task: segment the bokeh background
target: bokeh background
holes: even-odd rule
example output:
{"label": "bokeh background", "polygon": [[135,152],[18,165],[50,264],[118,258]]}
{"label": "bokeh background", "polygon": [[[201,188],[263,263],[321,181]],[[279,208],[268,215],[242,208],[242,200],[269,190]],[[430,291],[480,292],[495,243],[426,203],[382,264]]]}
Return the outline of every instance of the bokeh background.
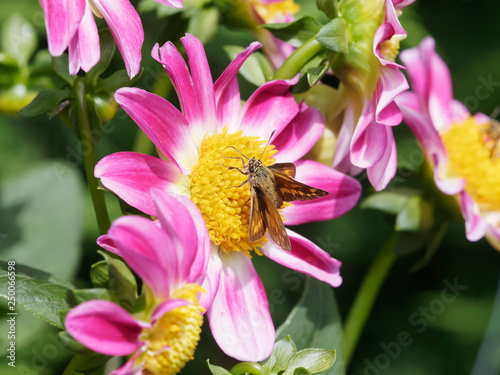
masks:
{"label": "bokeh background", "polygon": [[[463,222],[450,225],[437,252],[426,266],[415,272],[409,270],[422,255],[416,254],[398,258],[382,288],[348,370],[347,374],[406,374],[410,375],[465,374],[471,373],[491,316],[499,279],[500,256],[484,239],[472,244],[465,239]],[[89,271],[91,264],[101,260],[95,240],[98,234],[91,200],[86,186],[79,145],[71,130],[57,117],[49,120],[46,115],[30,118],[0,113],[0,260],[14,259],[19,263],[42,269],[83,288],[90,286]],[[436,38],[437,50],[452,71],[455,98],[470,104],[469,110],[491,114],[500,102],[500,87],[494,88],[486,99],[478,100],[476,92],[482,77],[500,83],[500,3],[493,0],[418,0],[405,10],[401,20],[409,35],[400,49],[415,47],[426,34]],[[392,221],[379,211],[357,208],[345,216],[332,221],[299,226],[296,230],[312,240],[343,262],[342,273],[345,281],[335,292],[341,314],[345,317],[370,263],[392,231]],[[61,374],[71,355],[57,340],[57,330],[18,307],[16,369],[7,367],[3,352],[7,345],[7,326],[4,312],[5,304],[1,299],[0,341],[2,374]],[[268,293],[271,311],[277,328],[281,324],[300,296],[306,278],[256,255],[254,261]],[[133,149],[139,128],[119,109],[115,118],[106,125],[104,137],[98,149],[98,158],[113,152]],[[145,72],[139,85],[146,88],[160,67],[149,55],[153,43],[162,40],[174,28],[153,12],[142,14],[146,35],[142,62]],[[19,13],[31,22],[37,31],[39,52],[47,48],[41,8],[37,0],[0,1],[0,28],[13,13]],[[247,34],[222,27],[206,48],[214,77],[218,76],[229,61],[222,49],[225,44],[247,45],[252,39]],[[194,360],[184,369],[184,374],[209,374],[205,360],[228,368],[236,362],[219,352],[206,324],[202,338]],[[398,145],[398,159],[402,165],[417,167],[424,158],[406,125],[395,128]],[[386,365],[381,355],[405,331],[408,343]],[[442,291],[454,281],[465,287],[453,302],[443,302]],[[107,194],[108,206],[113,217],[121,215],[116,198]],[[0,81],[0,100],[12,98],[8,82]],[[399,174],[388,190],[405,184],[407,175]],[[124,68],[120,56],[116,54],[110,71]],[[256,88],[241,79],[243,91],[247,96]],[[482,350],[494,350],[500,359],[497,322],[497,346],[485,345]],[[314,2],[302,0],[303,11],[314,8]],[[362,175],[365,197],[373,192]],[[63,83],[54,78],[49,84],[59,88]],[[476,368],[475,374],[487,374],[486,370]],[[493,319],[500,321],[500,314]]]}

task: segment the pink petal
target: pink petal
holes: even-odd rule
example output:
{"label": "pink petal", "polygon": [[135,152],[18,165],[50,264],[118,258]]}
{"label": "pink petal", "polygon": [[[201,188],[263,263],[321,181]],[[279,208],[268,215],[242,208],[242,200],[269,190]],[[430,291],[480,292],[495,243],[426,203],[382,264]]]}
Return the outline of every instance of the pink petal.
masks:
{"label": "pink petal", "polygon": [[184,196],[175,194],[168,194],[161,190],[157,189],[152,189],[152,193],[155,203],[157,215],[163,230],[172,241],[177,253],[170,259],[171,264],[177,259],[180,279],[186,282],[193,282],[205,271],[210,255],[210,241],[205,222],[199,210],[190,199]]}
{"label": "pink petal", "polygon": [[[396,11],[395,5],[392,0],[385,0],[385,22],[389,24],[393,29],[394,30],[394,34],[401,35],[405,35],[407,34],[403,27],[401,25],[398,15]],[[402,8],[398,8],[398,10],[400,9]]]}
{"label": "pink petal", "polygon": [[319,139],[323,133],[324,129],[324,122],[321,113],[316,109],[312,107],[308,107],[305,103],[301,103],[299,107],[299,113],[285,129],[273,140],[273,144],[279,152],[274,157],[277,162],[293,162],[304,156],[314,145]]}
{"label": "pink petal", "polygon": [[157,2],[164,5],[176,8],[183,8],[182,0],[154,0]]}
{"label": "pink petal", "polygon": [[320,188],[329,192],[330,194],[322,198],[308,201],[295,201],[292,206],[287,207],[282,211],[287,225],[296,225],[308,222],[315,221],[330,220],[340,216],[352,209],[357,203],[361,194],[361,184],[355,179],[339,172],[318,162],[307,160],[301,160],[296,162],[297,171],[296,180],[313,187]]}
{"label": "pink petal", "polygon": [[351,148],[350,159],[353,164],[361,168],[366,168],[375,164],[383,155],[386,147],[387,139],[387,133],[380,128],[383,126],[376,123],[374,117],[374,111],[375,107],[374,100],[365,102],[364,108],[362,113],[355,128],[351,144]]}
{"label": "pink petal", "polygon": [[243,253],[233,252],[229,254],[220,253],[220,256],[223,264],[218,292],[207,314],[213,336],[221,349],[228,355],[240,361],[259,361],[268,357],[272,352],[275,336],[274,328],[269,311],[267,298],[263,285],[252,264],[251,259]]}
{"label": "pink petal", "polygon": [[337,139],[337,143],[335,149],[334,159],[332,163],[332,167],[339,172],[346,173],[354,176],[361,173],[362,169],[353,165],[350,160],[350,150],[354,129],[354,115],[352,106],[348,105],[345,109],[342,124]]}
{"label": "pink petal", "polygon": [[180,171],[184,174],[188,174],[193,166],[198,161],[198,152],[195,144],[192,139],[186,119],[171,103],[157,95],[138,88],[121,88],[115,92],[115,99],[130,116],[141,128],[166,157],[179,167]]}
{"label": "pink petal", "polygon": [[80,68],[87,72],[98,62],[100,58],[99,37],[97,28],[90,5],[86,2],[85,12],[83,17],[74,36],[71,40],[69,46],[69,65],[70,74],[76,75],[80,69]]}
{"label": "pink petal", "polygon": [[408,6],[414,2],[416,0],[392,0],[396,10],[400,10]]}
{"label": "pink petal", "polygon": [[270,240],[266,246],[262,250],[265,255],[274,261],[286,267],[303,273],[325,282],[334,287],[340,286],[342,282],[342,278],[340,275],[341,262],[333,258],[326,252],[307,239],[299,235],[292,231],[287,230],[291,243],[291,251],[285,251],[275,244]]}
{"label": "pink petal", "polygon": [[45,23],[47,31],[47,39],[49,51],[52,56],[60,56],[68,47],[70,41],[75,34],[83,16],[85,11],[86,4],[86,0],[40,0],[44,15]]}
{"label": "pink petal", "polygon": [[152,318],[151,324],[153,324],[167,313],[172,310],[179,307],[184,306],[191,304],[191,302],[183,299],[172,299],[162,303],[157,307],[155,309],[153,313]]}
{"label": "pink petal", "polygon": [[235,57],[214,84],[214,92],[216,104],[217,116],[219,127],[218,131],[221,131],[223,127],[229,124],[236,124],[241,107],[240,94],[237,78],[237,74],[242,65],[255,50],[261,47],[260,42],[253,42],[242,52]]}
{"label": "pink petal", "polygon": [[199,283],[206,293],[198,293],[198,299],[199,303],[207,310],[211,305],[216,295],[219,288],[220,282],[220,277],[222,265],[222,262],[218,254],[219,249],[216,245],[212,244],[211,248],[211,252],[208,264],[206,270],[206,272],[200,280],[196,280],[197,283]]}
{"label": "pink petal", "polygon": [[380,160],[370,167],[367,170],[368,179],[376,191],[383,190],[389,183],[396,174],[397,166],[397,155],[395,143],[391,128],[382,126],[380,131],[386,131],[387,135],[387,144],[383,155]]}
{"label": "pink petal", "polygon": [[488,228],[487,224],[480,214],[479,208],[470,196],[464,191],[460,195],[460,204],[465,221],[466,232],[466,236],[469,241],[476,241],[484,237]]}
{"label": "pink petal", "polygon": [[171,42],[166,42],[160,49],[157,43],[153,49],[152,56],[165,67],[167,73],[173,85],[178,96],[182,112],[188,121],[191,129],[191,134],[196,144],[200,144],[203,137],[208,131],[212,124],[203,125],[204,123],[203,113],[201,109],[195,88],[185,62],[181,54]]}
{"label": "pink petal", "polygon": [[98,237],[96,241],[98,245],[108,251],[121,257],[122,257],[122,254],[121,254],[119,249],[118,249],[113,241],[109,236],[109,235],[105,234]]}
{"label": "pink petal", "polygon": [[144,39],[144,33],[140,17],[135,9],[132,5],[129,0],[116,0],[112,1],[98,0],[92,0],[96,7],[100,12],[106,21],[110,30],[113,35],[124,61],[128,74],[131,79],[139,73],[141,60],[141,50]]}
{"label": "pink petal", "polygon": [[374,37],[373,44],[373,51],[374,55],[378,58],[380,63],[384,66],[402,68],[400,65],[390,60],[387,60],[382,56],[380,48],[382,43],[391,39],[395,34],[395,30],[393,26],[388,23],[383,23],[377,30]]}
{"label": "pink petal", "polygon": [[295,117],[299,113],[299,108],[293,96],[289,91],[296,80],[279,80],[268,82],[261,86],[252,94],[243,107],[240,113],[239,128],[230,128],[230,131],[236,131],[242,129],[247,136],[258,136],[264,139],[268,139],[273,130],[277,130],[275,136],[278,136],[281,132]]}
{"label": "pink petal", "polygon": [[102,184],[130,205],[149,215],[156,216],[156,211],[150,191],[154,187],[167,191],[175,193],[182,193],[182,186],[188,186],[188,177],[181,174],[176,166],[172,163],[147,155],[131,152],[118,152],[105,157],[98,162],[95,168],[95,176],[101,179]]}
{"label": "pink petal", "polygon": [[143,329],[148,327],[148,324],[135,319],[123,308],[111,302],[102,300],[93,300],[82,303],[71,310],[66,317],[65,326],[69,333],[77,340],[89,348],[95,351],[103,354],[115,356],[116,355],[121,356],[128,355],[139,349],[142,344],[139,340],[140,335]]}
{"label": "pink petal", "polygon": [[400,125],[402,119],[402,115],[400,110],[394,101],[397,95],[398,95],[409,88],[408,84],[402,72],[397,68],[387,66],[380,69],[379,81],[377,83],[377,97],[376,122],[383,125],[390,126]]}

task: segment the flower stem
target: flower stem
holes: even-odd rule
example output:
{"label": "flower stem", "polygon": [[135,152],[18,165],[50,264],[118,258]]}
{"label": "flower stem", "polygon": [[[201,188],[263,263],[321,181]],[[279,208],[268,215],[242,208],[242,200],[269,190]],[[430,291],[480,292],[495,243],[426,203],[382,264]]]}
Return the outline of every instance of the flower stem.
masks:
{"label": "flower stem", "polygon": [[254,362],[241,362],[236,365],[230,370],[231,374],[236,375],[242,375],[246,374],[257,375],[266,375],[267,373],[264,368],[260,365]]}
{"label": "flower stem", "polygon": [[310,59],[316,55],[323,48],[321,44],[313,38],[312,38],[295,50],[293,54],[287,58],[280,68],[276,72],[273,78],[274,80],[281,79],[290,79],[294,77]]}
{"label": "flower stem", "polygon": [[87,180],[93,203],[99,229],[100,234],[105,234],[110,226],[110,221],[107,210],[104,195],[102,190],[98,189],[98,179],[94,177],[94,170],[96,163],[95,149],[97,144],[96,137],[93,137],[92,130],[89,118],[85,92],[85,88],[84,81],[79,77],[75,79],[74,87],[77,120],[82,149],[82,153]]}
{"label": "flower stem", "polygon": [[371,265],[359,289],[346,320],[344,332],[344,358],[346,366],[348,365],[355,349],[363,329],[365,325],[384,280],[385,280],[392,265],[394,264],[396,257],[393,250],[397,242],[398,233],[393,232],[383,246]]}

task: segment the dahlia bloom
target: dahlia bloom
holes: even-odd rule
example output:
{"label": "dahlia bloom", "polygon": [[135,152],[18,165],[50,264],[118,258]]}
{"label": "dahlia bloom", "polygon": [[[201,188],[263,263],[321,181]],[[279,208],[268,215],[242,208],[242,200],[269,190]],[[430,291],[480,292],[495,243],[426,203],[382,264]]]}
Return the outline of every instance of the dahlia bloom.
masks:
{"label": "dahlia bloom", "polygon": [[[393,99],[400,93],[408,89],[408,84],[402,72],[403,67],[395,62],[398,53],[399,43],[407,34],[399,22],[398,15],[402,9],[413,2],[413,0],[392,0],[365,2],[347,0],[338,4],[347,19],[348,31],[353,39],[349,47],[349,53],[333,67],[334,73],[346,87],[351,99],[344,113],[344,123],[338,136],[339,147],[336,151],[333,163],[334,167],[345,172],[358,173],[362,169],[366,169],[369,180],[377,191],[384,189],[396,173],[397,163],[396,147],[391,127],[402,123],[402,114]],[[376,28],[373,34],[369,31]],[[349,16],[354,19],[350,22]]]}
{"label": "dahlia bloom", "polygon": [[497,122],[482,114],[471,115],[463,104],[453,99],[451,76],[445,63],[435,51],[434,38],[426,37],[417,48],[406,50],[401,54],[401,58],[407,69],[413,91],[401,94],[396,100],[402,111],[404,119],[419,141],[433,170],[435,184],[443,193],[455,196],[459,204],[465,220],[466,236],[469,241],[476,241],[485,236],[495,248],[500,249],[500,157],[499,150],[500,126]]}
{"label": "dahlia bloom", "polygon": [[[341,215],[350,210],[358,201],[361,188],[359,182],[317,162],[307,160],[297,161],[311,148],[324,130],[320,112],[303,104],[298,105],[289,91],[293,82],[280,80],[268,82],[256,90],[242,107],[236,75],[242,64],[261,44],[254,42],[234,59],[214,84],[202,44],[194,36],[187,34],[182,40],[189,62],[189,70],[179,51],[169,42],[160,48],[156,44],[152,56],[164,65],[178,95],[182,113],[163,98],[137,88],[122,88],[115,93],[116,100],[156,145],[160,158],[131,152],[119,152],[105,157],[96,165],[95,176],[101,179],[103,185],[128,203],[149,215],[158,216],[150,191],[153,187],[187,196],[196,204],[203,216],[213,247],[208,269],[208,277],[216,294],[207,314],[214,338],[225,352],[236,359],[254,361],[261,360],[270,355],[274,344],[275,334],[263,285],[252,264],[250,255],[253,249],[257,255],[264,255],[285,266],[312,276],[335,286],[340,285],[342,280],[339,274],[340,263],[314,244],[296,233],[288,230],[292,251],[285,251],[265,237],[252,244],[249,240],[250,193],[248,186],[240,186],[246,177],[237,171],[228,169],[227,164],[241,168],[241,156],[235,149],[249,157],[260,156],[264,166],[279,161],[297,162],[297,180],[329,192],[329,196],[316,200],[289,204],[280,211],[287,224],[299,224],[316,220],[327,220]],[[274,135],[264,153],[264,145],[274,131]]]}
{"label": "dahlia bloom", "polygon": [[99,237],[98,243],[105,248],[121,256],[142,279],[146,298],[146,306],[144,310],[132,315],[122,307],[112,302],[103,300],[91,300],[78,305],[68,313],[65,322],[66,329],[77,340],[94,351],[113,356],[130,356],[129,360],[120,368],[112,372],[112,375],[147,374],[176,374],[191,359],[200,337],[203,313],[210,303],[211,296],[203,293],[200,302],[197,295],[204,290],[200,285],[206,280],[206,268],[210,251],[210,242],[201,214],[188,198],[153,191],[155,205],[160,225],[146,218],[135,216],[121,217],[114,221],[108,235]]}
{"label": "dahlia bloom", "polygon": [[[139,72],[141,59],[141,49],[144,38],[144,33],[139,15],[128,0],[41,0],[41,4],[44,14],[49,52],[53,56],[60,56],[67,48],[69,53],[69,66],[70,74],[76,75],[81,68],[87,73],[100,59],[99,36],[93,13],[100,18],[104,18],[115,39],[119,50],[124,60],[129,77],[133,78]],[[154,0],[160,3],[177,8],[182,7],[182,0]]]}

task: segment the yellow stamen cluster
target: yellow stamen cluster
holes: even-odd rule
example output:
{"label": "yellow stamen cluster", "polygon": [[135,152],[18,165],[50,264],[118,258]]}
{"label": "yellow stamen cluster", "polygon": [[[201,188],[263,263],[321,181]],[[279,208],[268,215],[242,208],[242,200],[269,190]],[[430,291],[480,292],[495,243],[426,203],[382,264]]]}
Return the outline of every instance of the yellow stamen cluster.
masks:
{"label": "yellow stamen cluster", "polygon": [[481,210],[490,211],[500,211],[500,158],[498,154],[498,138],[492,137],[491,130],[492,124],[478,124],[473,117],[469,117],[462,124],[456,123],[442,135],[442,139],[449,158],[449,169],[448,174],[453,177],[460,177],[466,180],[465,188],[466,192],[477,202]]}
{"label": "yellow stamen cluster", "polygon": [[197,284],[186,284],[174,292],[171,297],[173,299],[184,299],[191,302],[191,304],[175,308],[164,315],[158,320],[152,328],[143,332],[141,339],[146,344],[147,348],[145,352],[136,360],[143,363],[143,374],[148,375],[170,375],[177,374],[185,365],[188,361],[193,359],[193,355],[200,337],[204,308],[197,302],[197,293],[204,290]]}
{"label": "yellow stamen cluster", "polygon": [[[259,158],[263,151],[263,144],[267,142],[257,137],[245,136],[242,131],[229,135],[226,128],[222,133],[206,137],[201,144],[199,151],[199,159],[190,176],[190,197],[203,215],[211,241],[222,248],[226,252],[243,251],[249,256],[251,250],[262,247],[261,240],[255,243],[249,242],[250,197],[250,191],[247,184],[240,186],[249,177],[236,170],[230,170],[228,166],[236,167],[244,171],[243,161],[247,163],[241,154],[249,158],[254,157]],[[275,163],[272,157],[276,152],[270,144],[260,159],[265,166]]]}
{"label": "yellow stamen cluster", "polygon": [[285,0],[268,4],[265,4],[260,1],[256,0],[252,0],[252,2],[256,11],[263,20],[267,23],[271,23],[280,22],[281,18],[288,14],[295,14],[300,10],[300,6],[293,1],[295,0]]}
{"label": "yellow stamen cluster", "polygon": [[395,62],[397,55],[398,57],[400,45],[400,41],[406,37],[403,35],[393,35],[393,37],[392,38],[381,43],[380,48],[380,52],[382,57],[386,60],[393,62]]}

